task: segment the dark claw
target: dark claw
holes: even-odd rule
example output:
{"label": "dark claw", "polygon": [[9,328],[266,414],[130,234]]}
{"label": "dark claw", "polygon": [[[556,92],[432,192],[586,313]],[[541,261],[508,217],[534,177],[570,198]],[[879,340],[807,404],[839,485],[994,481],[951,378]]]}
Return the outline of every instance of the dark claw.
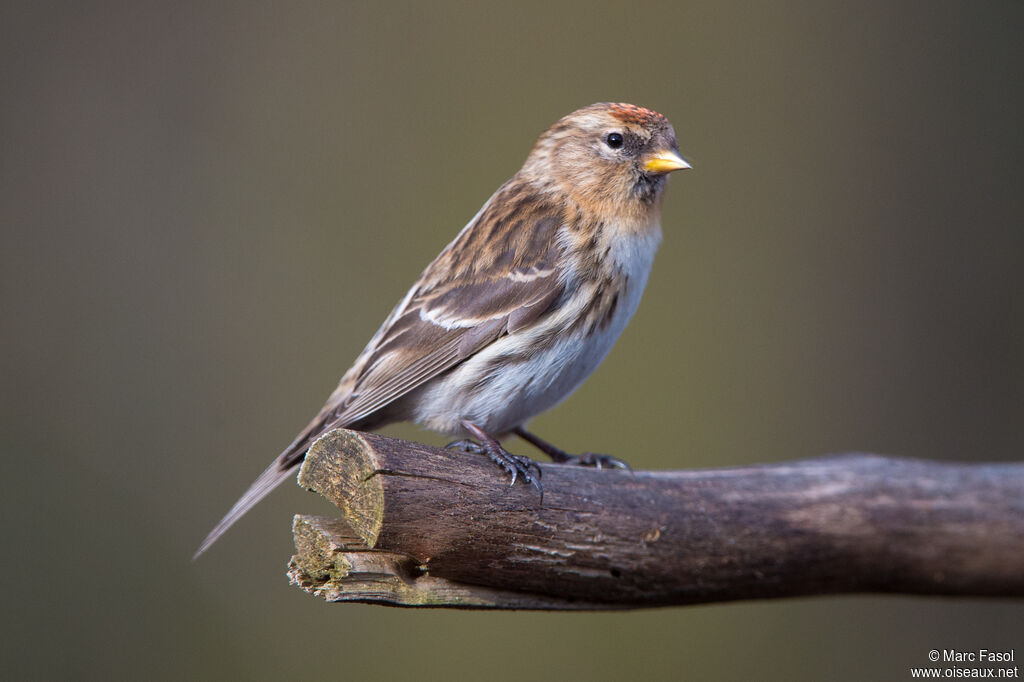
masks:
{"label": "dark claw", "polygon": [[533,476],[529,473],[532,468],[536,473],[537,480],[542,476],[542,472],[537,462],[525,456],[514,455],[506,452],[506,457],[514,463],[514,467],[519,473],[523,474],[524,478],[527,482],[533,482]]}
{"label": "dark claw", "polygon": [[577,456],[570,456],[571,459],[565,463],[580,466],[591,466],[598,469],[609,468],[617,468],[621,470],[627,471],[632,474],[634,473],[631,467],[625,461],[613,456],[587,452]]}
{"label": "dark claw", "polygon": [[528,482],[533,482],[529,475],[529,472],[531,468],[536,472],[536,480],[539,480],[542,476],[542,471],[537,462],[527,457],[509,454],[509,457],[515,461],[519,470],[524,473],[525,479]]}
{"label": "dark claw", "polygon": [[449,443],[444,447],[447,449],[456,449],[478,455],[487,454],[487,451],[485,447],[479,443],[470,439],[464,439]]}
{"label": "dark claw", "polygon": [[[514,485],[520,474],[526,483],[535,485],[541,497],[541,504],[543,504],[543,490],[539,480],[541,476],[541,471],[538,464],[529,458],[510,454],[503,448],[499,442],[477,426],[467,420],[463,420],[462,425],[467,431],[478,439],[479,443],[471,441],[460,441],[451,445],[462,447],[472,452],[479,452],[486,455],[494,462],[511,475],[510,486]],[[537,471],[537,477],[532,476],[530,472],[531,467]]]}
{"label": "dark claw", "polygon": [[[511,476],[510,487],[514,485],[520,475],[527,484],[531,484],[543,495],[543,490],[540,483],[541,471],[538,464],[534,461],[526,457],[513,455],[503,450],[501,452],[485,451],[489,458],[497,464]],[[536,478],[531,473],[531,467],[537,472]]]}

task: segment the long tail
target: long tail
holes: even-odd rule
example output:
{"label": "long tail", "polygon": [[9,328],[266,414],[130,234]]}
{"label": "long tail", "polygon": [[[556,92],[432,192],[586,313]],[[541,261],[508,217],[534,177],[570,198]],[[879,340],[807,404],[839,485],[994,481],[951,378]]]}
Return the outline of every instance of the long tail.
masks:
{"label": "long tail", "polygon": [[279,457],[254,481],[248,489],[214,528],[210,532],[201,544],[193,556],[193,561],[202,554],[241,517],[291,475],[295,473],[297,466],[302,460],[301,458],[293,462],[287,463],[281,463]]}
{"label": "long tail", "polygon": [[193,561],[202,554],[241,517],[295,472],[305,457],[306,452],[318,435],[328,428],[340,425],[336,423],[328,423],[328,405],[322,410],[295,439],[252,484],[203,541],[193,556]]}

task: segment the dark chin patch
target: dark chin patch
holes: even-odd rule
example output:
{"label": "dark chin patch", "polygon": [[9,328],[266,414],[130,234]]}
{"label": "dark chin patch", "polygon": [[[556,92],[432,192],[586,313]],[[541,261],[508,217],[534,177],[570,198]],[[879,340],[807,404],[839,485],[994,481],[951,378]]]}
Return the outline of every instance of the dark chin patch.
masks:
{"label": "dark chin patch", "polygon": [[652,203],[656,198],[664,186],[666,175],[660,174],[639,173],[633,189],[634,196],[643,203],[648,204]]}

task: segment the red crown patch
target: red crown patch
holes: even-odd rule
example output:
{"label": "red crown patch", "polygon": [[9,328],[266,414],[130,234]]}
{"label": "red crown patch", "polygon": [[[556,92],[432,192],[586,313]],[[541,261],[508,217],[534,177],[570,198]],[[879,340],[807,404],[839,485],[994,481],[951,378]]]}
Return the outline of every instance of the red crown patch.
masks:
{"label": "red crown patch", "polygon": [[611,114],[616,118],[624,123],[644,126],[648,126],[658,121],[664,121],[665,117],[658,113],[645,108],[630,104],[624,103],[611,104]]}

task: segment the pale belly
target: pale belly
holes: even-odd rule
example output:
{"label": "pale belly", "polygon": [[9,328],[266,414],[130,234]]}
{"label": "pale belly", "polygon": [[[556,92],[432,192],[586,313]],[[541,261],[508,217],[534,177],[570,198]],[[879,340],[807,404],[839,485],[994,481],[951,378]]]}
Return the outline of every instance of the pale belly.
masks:
{"label": "pale belly", "polygon": [[[533,326],[501,338],[443,376],[438,377],[409,396],[414,420],[430,429],[451,435],[466,435],[460,423],[464,418],[495,436],[500,436],[561,402],[574,392],[605,358],[638,306],[653,259],[653,247],[647,258],[634,259],[625,285],[619,292],[619,301],[612,318],[599,330],[587,335],[584,324],[572,332],[551,335],[550,324],[568,330],[579,313],[568,309],[561,320]],[[541,341],[545,338],[555,338],[554,342]]]}

